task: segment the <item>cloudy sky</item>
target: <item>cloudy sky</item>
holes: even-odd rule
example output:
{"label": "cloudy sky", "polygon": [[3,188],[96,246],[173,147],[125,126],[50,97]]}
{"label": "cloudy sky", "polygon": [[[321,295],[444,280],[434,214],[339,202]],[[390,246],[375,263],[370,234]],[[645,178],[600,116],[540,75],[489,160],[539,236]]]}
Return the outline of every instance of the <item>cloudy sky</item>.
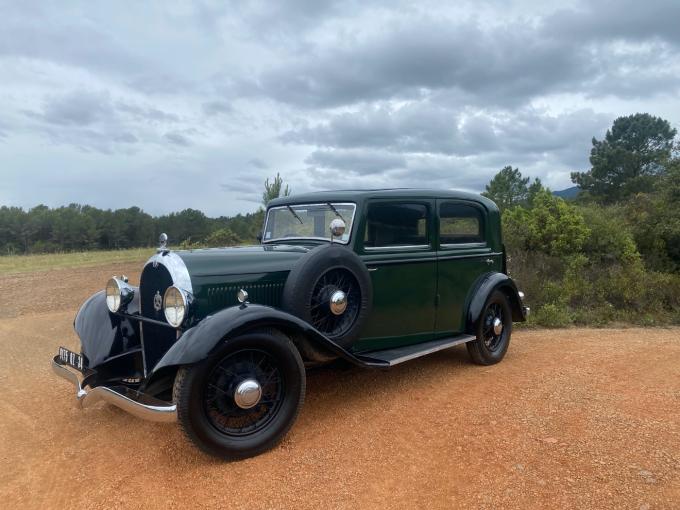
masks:
{"label": "cloudy sky", "polygon": [[318,0],[234,2],[17,2],[0,0],[0,204],[30,207],[42,202],[54,206],[76,202],[111,208],[137,205],[155,215],[192,206],[214,216],[256,210],[265,178],[280,172],[296,192],[321,189],[422,186],[480,191],[496,171],[509,163],[557,190],[570,186],[569,171],[587,169],[591,136],[601,137],[617,116],[643,111],[666,118],[680,128],[680,1],[557,1],[553,7],[542,1],[438,2],[361,1],[325,2]]}

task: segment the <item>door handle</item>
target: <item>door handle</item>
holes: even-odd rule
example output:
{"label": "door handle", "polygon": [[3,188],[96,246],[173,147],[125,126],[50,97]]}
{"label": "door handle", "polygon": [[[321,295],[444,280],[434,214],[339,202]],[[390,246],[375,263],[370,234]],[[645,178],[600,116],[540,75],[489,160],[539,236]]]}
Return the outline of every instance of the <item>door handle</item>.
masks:
{"label": "door handle", "polygon": [[369,272],[374,272],[378,270],[378,268],[376,267],[370,267],[368,268],[367,268]]}
{"label": "door handle", "polygon": [[490,258],[487,258],[485,261],[487,265],[492,265],[494,262],[494,260]]}

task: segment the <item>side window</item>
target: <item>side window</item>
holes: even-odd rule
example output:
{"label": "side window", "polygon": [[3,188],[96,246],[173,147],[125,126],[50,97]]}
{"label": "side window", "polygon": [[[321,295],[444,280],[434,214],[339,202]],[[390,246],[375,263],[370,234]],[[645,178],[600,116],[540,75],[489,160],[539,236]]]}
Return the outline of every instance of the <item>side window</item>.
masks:
{"label": "side window", "polygon": [[440,241],[440,245],[449,245],[471,243],[482,243],[485,241],[484,234],[484,227],[483,214],[481,210],[473,206],[450,202],[446,202],[440,205],[440,230],[439,235]]}
{"label": "side window", "polygon": [[427,208],[424,204],[404,203],[374,203],[368,205],[366,229],[364,239],[364,247],[369,249],[373,248],[407,246],[428,246]]}

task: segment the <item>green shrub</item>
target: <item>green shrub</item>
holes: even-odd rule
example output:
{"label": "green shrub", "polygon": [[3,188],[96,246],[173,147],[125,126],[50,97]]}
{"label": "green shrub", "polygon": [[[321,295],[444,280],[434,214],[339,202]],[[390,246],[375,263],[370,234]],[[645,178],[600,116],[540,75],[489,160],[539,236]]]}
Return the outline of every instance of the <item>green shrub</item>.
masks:
{"label": "green shrub", "polygon": [[237,245],[242,243],[242,241],[230,228],[221,228],[208,235],[205,239],[204,244],[209,247],[221,247]]}
{"label": "green shrub", "polygon": [[537,306],[535,310],[530,317],[529,325],[534,324],[545,327],[565,327],[571,324],[573,319],[567,307],[551,303],[548,304]]}
{"label": "green shrub", "polygon": [[547,190],[542,190],[535,195],[532,201],[532,208],[516,207],[507,211],[503,215],[503,228],[508,249],[512,251],[522,249],[533,252],[538,252],[558,257],[579,252],[588,236],[590,231],[583,218],[576,208],[558,197],[554,196]]}

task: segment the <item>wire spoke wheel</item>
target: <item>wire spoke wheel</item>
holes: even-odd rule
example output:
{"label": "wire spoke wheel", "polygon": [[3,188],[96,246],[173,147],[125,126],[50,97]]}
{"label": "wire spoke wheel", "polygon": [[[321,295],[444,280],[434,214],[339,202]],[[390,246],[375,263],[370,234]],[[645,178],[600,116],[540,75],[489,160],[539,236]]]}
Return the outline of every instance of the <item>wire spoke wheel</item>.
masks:
{"label": "wire spoke wheel", "polygon": [[[359,314],[361,303],[361,290],[356,278],[351,272],[344,268],[333,268],[323,273],[316,282],[312,291],[310,306],[311,324],[317,329],[330,337],[340,337],[352,328]],[[338,290],[345,294],[346,306],[343,312],[339,314],[333,312],[331,308],[331,298]]]}
{"label": "wire spoke wheel", "polygon": [[[206,415],[211,425],[221,433],[230,436],[245,436],[256,433],[266,427],[278,413],[285,394],[285,382],[280,365],[274,357],[266,351],[255,349],[243,349],[228,355],[213,368],[206,381],[203,401]],[[243,392],[247,386],[249,392],[246,401],[239,391]]]}
{"label": "wire spoke wheel", "polygon": [[487,307],[483,321],[483,341],[489,351],[493,352],[499,349],[502,343],[505,332],[505,317],[503,307],[498,303],[492,303]]}

